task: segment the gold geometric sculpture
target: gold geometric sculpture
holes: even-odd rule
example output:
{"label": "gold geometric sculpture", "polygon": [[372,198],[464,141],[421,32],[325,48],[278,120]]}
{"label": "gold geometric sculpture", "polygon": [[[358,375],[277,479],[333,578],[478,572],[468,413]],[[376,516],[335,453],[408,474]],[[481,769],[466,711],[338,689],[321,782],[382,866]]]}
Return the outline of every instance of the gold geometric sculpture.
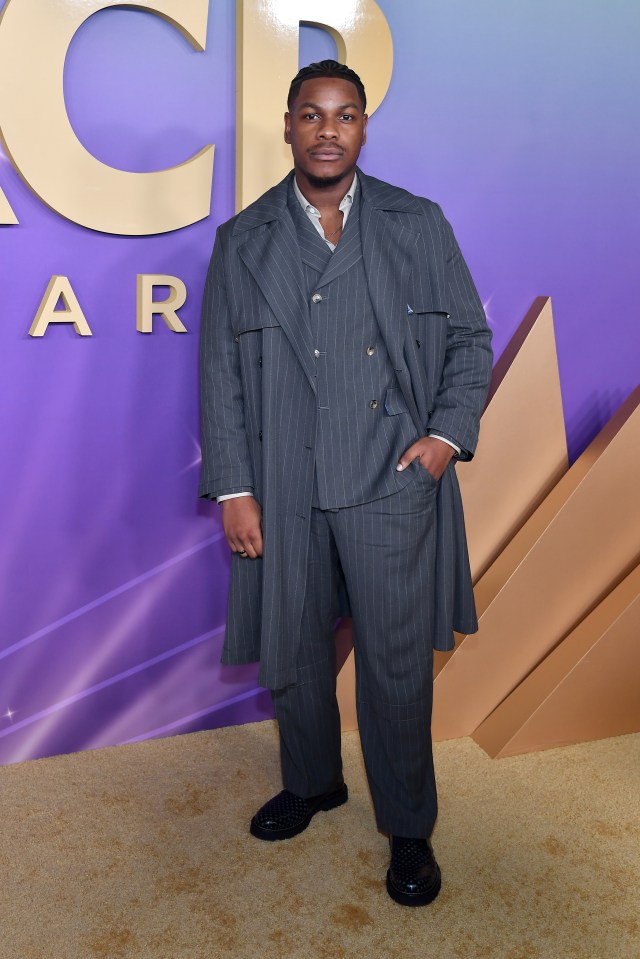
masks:
{"label": "gold geometric sculpture", "polygon": [[[471,572],[474,584],[569,467],[551,301],[549,297],[537,297],[494,367],[487,403],[481,426],[481,441],[473,461],[457,470],[464,506]],[[438,674],[454,653],[436,652],[434,656],[434,678]],[[456,645],[464,638],[456,635]]]}
{"label": "gold geometric sculpture", "polygon": [[618,582],[640,555],[640,511],[638,507],[638,477],[640,473],[640,387],[624,404],[509,543],[476,586],[480,628],[477,634],[464,638],[434,681],[434,738],[443,739],[469,735]]}
{"label": "gold geometric sculpture", "polygon": [[[576,462],[568,469],[550,300],[538,298],[495,367],[489,403],[483,418],[479,454],[458,470],[463,493],[480,629],[474,636],[458,637],[455,651],[435,656],[433,735],[435,740],[474,734],[491,755],[498,756],[595,737],[640,729],[640,707],[631,708],[623,657],[636,676],[638,661],[638,574],[630,573],[640,559],[640,511],[637,506],[640,469],[640,388],[633,393]],[[338,680],[340,706],[350,727],[354,728],[353,652]],[[583,706],[598,677],[599,687],[593,710]],[[597,672],[591,667],[595,656],[601,665]],[[603,667],[606,653],[615,665]]]}
{"label": "gold geometric sculpture", "polygon": [[636,568],[553,650],[474,732],[473,737],[492,757],[503,757],[536,750],[634,732],[640,729],[640,565]]}
{"label": "gold geometric sculpture", "polygon": [[569,467],[551,304],[550,299],[541,297],[536,300],[495,366],[487,407],[482,419],[481,434],[477,452],[471,464],[461,464],[457,471],[463,499],[472,576],[475,583]]}

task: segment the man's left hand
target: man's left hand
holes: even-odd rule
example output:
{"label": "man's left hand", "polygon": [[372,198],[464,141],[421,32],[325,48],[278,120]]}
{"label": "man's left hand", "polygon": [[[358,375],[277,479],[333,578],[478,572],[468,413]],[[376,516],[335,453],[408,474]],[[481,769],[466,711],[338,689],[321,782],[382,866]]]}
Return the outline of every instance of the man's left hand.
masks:
{"label": "man's left hand", "polygon": [[440,479],[454,454],[453,448],[435,437],[426,436],[419,439],[408,448],[398,462],[396,469],[400,471],[410,465],[412,461],[418,458],[420,462],[420,466],[428,471],[436,480]]}

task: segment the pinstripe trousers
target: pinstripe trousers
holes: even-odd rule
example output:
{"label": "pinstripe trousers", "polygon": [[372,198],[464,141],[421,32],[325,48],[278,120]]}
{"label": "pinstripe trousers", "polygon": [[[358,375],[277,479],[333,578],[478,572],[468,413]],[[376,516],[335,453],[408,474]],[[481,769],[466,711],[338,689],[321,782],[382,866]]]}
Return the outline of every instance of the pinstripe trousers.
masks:
{"label": "pinstripe trousers", "polygon": [[416,473],[413,481],[395,494],[365,504],[334,510],[313,509],[297,683],[272,692],[280,733],[281,761],[284,788],[306,798],[330,791],[342,781],[340,720],[336,696],[336,661],[333,628],[338,615],[340,588],[346,587],[352,612],[356,675],[356,702],[362,749],[378,827],[388,833],[410,837],[428,837],[438,812],[430,730],[433,680],[432,638],[434,599],[435,528],[437,481],[417,462],[408,467]]}

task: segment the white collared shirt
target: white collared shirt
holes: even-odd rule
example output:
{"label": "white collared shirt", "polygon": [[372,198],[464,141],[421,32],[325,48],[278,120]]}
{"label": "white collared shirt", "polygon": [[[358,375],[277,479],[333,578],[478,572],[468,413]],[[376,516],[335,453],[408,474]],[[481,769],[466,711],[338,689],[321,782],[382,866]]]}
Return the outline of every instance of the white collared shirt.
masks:
{"label": "white collared shirt", "polygon": [[[319,234],[333,252],[337,245],[326,238],[320,220],[321,215],[320,211],[309,202],[302,193],[294,175],[293,184],[295,194],[302,208]],[[358,178],[356,173],[349,189],[338,206],[343,215],[342,230],[346,225],[347,219],[353,204],[356,191],[358,184]]]}

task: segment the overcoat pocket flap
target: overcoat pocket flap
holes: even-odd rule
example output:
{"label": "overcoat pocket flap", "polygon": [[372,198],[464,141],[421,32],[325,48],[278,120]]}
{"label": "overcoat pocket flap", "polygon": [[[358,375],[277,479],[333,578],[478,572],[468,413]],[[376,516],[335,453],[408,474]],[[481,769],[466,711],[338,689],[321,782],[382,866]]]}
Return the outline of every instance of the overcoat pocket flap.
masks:
{"label": "overcoat pocket flap", "polygon": [[414,277],[414,281],[407,290],[408,299],[407,308],[407,315],[431,313],[449,315],[449,299],[446,289],[441,289],[438,284],[433,285],[426,282],[424,284],[416,283]]}
{"label": "overcoat pocket flap", "polygon": [[243,334],[269,328],[279,327],[280,325],[273,313],[267,308],[257,313],[245,312],[233,316],[232,323],[234,334],[238,337]]}
{"label": "overcoat pocket flap", "polygon": [[442,315],[448,317],[450,313],[447,302],[441,299],[428,299],[423,298],[407,304],[407,312],[408,316],[419,314],[428,314],[430,313]]}

